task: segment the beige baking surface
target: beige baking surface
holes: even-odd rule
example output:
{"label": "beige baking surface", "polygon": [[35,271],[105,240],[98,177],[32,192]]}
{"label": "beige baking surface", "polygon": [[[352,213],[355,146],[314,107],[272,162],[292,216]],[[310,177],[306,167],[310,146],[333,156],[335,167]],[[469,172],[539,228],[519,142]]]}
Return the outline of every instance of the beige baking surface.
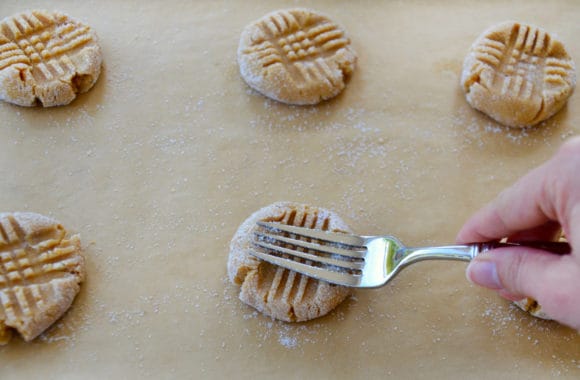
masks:
{"label": "beige baking surface", "polygon": [[277,1],[78,1],[46,2],[18,0],[0,2],[0,15],[7,16],[28,8],[57,8],[92,26],[100,37],[105,59],[104,71],[95,88],[66,108],[28,109],[0,103],[0,211],[28,210],[52,216],[81,235],[88,266],[87,282],[67,315],[31,345],[18,340],[0,350],[0,378],[234,378],[304,378],[384,378],[577,378],[580,374],[580,338],[577,333],[554,323],[534,320],[490,292],[470,286],[464,278],[465,263],[421,263],[404,271],[391,285],[379,290],[359,291],[328,317],[294,326],[266,319],[237,301],[237,289],[226,281],[227,246],[236,228],[250,213],[276,200],[295,200],[335,209],[358,232],[372,234],[389,232],[411,245],[449,243],[468,216],[516,178],[551,155],[565,139],[580,132],[580,95],[573,95],[566,109],[536,129],[523,131],[503,128],[469,108],[458,85],[461,64],[471,42],[489,25],[509,18],[535,23],[560,36],[574,59],[580,64],[580,4],[574,1],[463,2],[320,1],[299,3],[328,14],[346,27],[360,56],[358,69],[341,97],[317,107],[298,108],[277,104],[249,90],[237,74],[236,51],[240,32],[246,24],[267,12],[298,3]]}

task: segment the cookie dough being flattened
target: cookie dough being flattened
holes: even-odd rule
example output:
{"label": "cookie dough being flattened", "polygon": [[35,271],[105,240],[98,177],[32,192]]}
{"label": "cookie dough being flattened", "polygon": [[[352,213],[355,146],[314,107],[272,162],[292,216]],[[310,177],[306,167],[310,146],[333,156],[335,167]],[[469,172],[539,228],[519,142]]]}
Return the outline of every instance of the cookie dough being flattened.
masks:
{"label": "cookie dough being flattened", "polygon": [[0,213],[0,345],[5,344],[10,340],[13,330],[16,330],[27,342],[35,338],[63,315],[72,303],[84,278],[84,260],[80,253],[80,240],[78,235],[66,238],[66,230],[57,221],[38,214],[27,212],[20,213]]}
{"label": "cookie dough being flattened", "polygon": [[574,63],[566,51],[563,44],[541,28],[517,22],[507,22],[494,26],[484,32],[474,43],[464,62],[461,83],[466,95],[467,101],[474,107],[506,126],[519,127],[532,126],[550,117],[562,108],[574,90],[576,80]]}
{"label": "cookie dough being flattened", "polygon": [[311,105],[336,96],[344,89],[346,80],[354,70],[357,58],[344,31],[328,18],[311,10],[303,9],[292,9],[273,12],[247,26],[242,33],[238,50],[238,59],[241,75],[248,85],[266,96],[284,103],[299,105]]}
{"label": "cookie dough being flattened", "polygon": [[525,298],[519,301],[515,301],[514,304],[524,311],[535,317],[542,319],[551,320],[551,317],[549,316],[543,311],[541,306],[538,302],[531,298]]}
{"label": "cookie dough being flattened", "polygon": [[228,263],[228,274],[230,279],[234,284],[241,285],[240,298],[243,302],[255,308],[264,314],[280,320],[291,322],[301,322],[320,317],[328,313],[344,300],[351,293],[350,288],[334,285],[307,277],[260,260],[250,255],[249,251],[252,247],[253,232],[259,227],[255,224],[259,221],[277,222],[292,225],[339,232],[350,232],[348,226],[334,213],[324,209],[290,202],[279,202],[263,208],[251,215],[239,228],[232,239]]}
{"label": "cookie dough being flattened", "polygon": [[98,78],[101,70],[102,56],[96,35],[91,28],[76,21],[61,13],[42,11],[31,11],[6,18],[0,22],[0,99],[21,106],[32,106],[39,103],[45,107],[64,105],[68,104],[76,98],[77,94],[86,92],[92,87]]}

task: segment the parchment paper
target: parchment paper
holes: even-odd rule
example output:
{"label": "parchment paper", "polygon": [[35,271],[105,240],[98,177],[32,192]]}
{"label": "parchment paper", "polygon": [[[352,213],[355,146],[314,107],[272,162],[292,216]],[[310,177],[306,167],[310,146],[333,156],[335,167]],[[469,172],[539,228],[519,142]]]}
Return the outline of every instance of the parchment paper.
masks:
{"label": "parchment paper", "polygon": [[[81,234],[89,276],[68,314],[37,340],[27,344],[18,339],[0,349],[0,379],[50,378],[416,378],[578,378],[580,374],[580,338],[576,332],[555,323],[535,320],[491,292],[471,286],[465,279],[463,262],[422,262],[407,269],[383,289],[360,291],[328,316],[305,324],[285,324],[265,318],[237,300],[237,289],[225,279],[229,241],[239,224],[256,209],[279,200],[292,200],[334,209],[360,234],[393,234],[409,245],[449,244],[467,217],[528,170],[550,157],[565,139],[580,132],[580,100],[575,93],[564,110],[535,129],[517,130],[505,128],[468,107],[458,83],[463,59],[472,41],[489,25],[511,19],[537,24],[561,38],[577,65],[580,61],[580,4],[574,1],[472,1],[303,1],[21,1],[1,1],[0,17],[35,8],[58,9],[92,26],[100,37],[105,62],[102,76],[92,90],[67,107],[43,109],[0,104],[0,211],[28,210],[55,217],[70,230]],[[304,5],[325,13],[345,27],[359,55],[359,65],[342,96],[315,107],[291,107],[268,100],[247,87],[237,73],[236,50],[242,27],[272,10]]]}

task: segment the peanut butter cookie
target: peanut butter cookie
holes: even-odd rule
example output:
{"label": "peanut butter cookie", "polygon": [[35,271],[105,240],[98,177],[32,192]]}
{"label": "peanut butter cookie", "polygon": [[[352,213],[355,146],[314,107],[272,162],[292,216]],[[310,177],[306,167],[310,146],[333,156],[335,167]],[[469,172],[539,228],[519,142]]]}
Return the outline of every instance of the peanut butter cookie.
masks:
{"label": "peanut butter cookie", "polygon": [[315,104],[338,95],[345,87],[345,82],[355,68],[357,57],[344,31],[330,19],[311,10],[303,9],[292,9],[273,12],[247,26],[242,33],[238,50],[238,59],[241,75],[248,85],[268,97],[284,103],[300,105]]}
{"label": "peanut butter cookie", "polygon": [[0,344],[7,344],[14,329],[27,341],[34,339],[62,316],[70,306],[79,290],[84,277],[84,260],[80,253],[80,240],[78,235],[67,237],[65,228],[54,220],[38,214],[27,212],[17,212],[13,213],[0,213]]}
{"label": "peanut butter cookie", "polygon": [[255,308],[264,314],[280,320],[291,322],[301,322],[323,316],[332,310],[346,298],[351,292],[350,288],[335,285],[307,277],[260,260],[250,255],[249,251],[252,247],[253,233],[257,229],[256,222],[261,221],[276,222],[292,225],[339,232],[351,231],[338,215],[325,209],[289,202],[278,202],[263,208],[251,215],[239,228],[232,239],[227,267],[230,280],[235,284],[241,286],[240,299],[245,303]]}
{"label": "peanut butter cookie", "polygon": [[68,104],[76,98],[77,94],[87,92],[98,79],[101,70],[102,56],[96,35],[91,28],[61,13],[36,10],[12,16],[0,21],[0,99],[21,106],[31,106],[40,104],[45,107],[64,105]]}
{"label": "peanut butter cookie", "polygon": [[574,90],[576,80],[574,63],[561,42],[541,28],[517,22],[505,22],[488,29],[476,40],[465,60],[461,79],[461,83],[466,95],[467,101],[474,107],[506,126],[523,127],[535,125],[552,116],[562,108]]}

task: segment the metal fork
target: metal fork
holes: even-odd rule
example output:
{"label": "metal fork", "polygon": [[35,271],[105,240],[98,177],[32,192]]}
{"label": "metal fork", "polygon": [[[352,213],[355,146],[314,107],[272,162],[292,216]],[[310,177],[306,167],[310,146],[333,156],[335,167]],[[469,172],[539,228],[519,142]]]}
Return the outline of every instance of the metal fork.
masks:
{"label": "metal fork", "polygon": [[479,254],[489,250],[504,247],[523,246],[546,250],[558,254],[567,254],[571,252],[571,246],[565,242],[511,242],[503,243],[497,242],[475,243],[471,244],[413,248],[406,247],[397,238],[390,236],[360,236],[343,233],[331,232],[270,222],[258,222],[258,228],[253,239],[254,249],[250,251],[253,256],[284,268],[330,283],[352,287],[373,288],[382,286],[394,278],[402,269],[410,264],[424,260],[454,260],[469,261]]}

